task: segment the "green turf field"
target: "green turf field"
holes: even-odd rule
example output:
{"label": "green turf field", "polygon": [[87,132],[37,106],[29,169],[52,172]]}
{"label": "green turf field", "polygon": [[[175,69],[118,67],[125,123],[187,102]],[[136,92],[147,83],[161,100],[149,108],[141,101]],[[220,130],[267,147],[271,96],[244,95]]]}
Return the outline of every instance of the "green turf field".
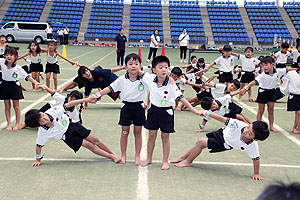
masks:
{"label": "green turf field", "polygon": [[[275,181],[299,181],[300,169],[299,145],[300,141],[300,135],[295,135],[290,132],[294,121],[294,113],[286,111],[286,97],[275,104],[275,123],[283,129],[278,133],[272,133],[266,141],[260,143],[261,164],[260,175],[266,179],[262,182],[254,181],[250,178],[253,172],[252,161],[247,154],[233,150],[216,154],[209,154],[206,149],[195,161],[193,167],[180,169],[170,165],[170,169],[166,171],[160,171],[162,155],[161,140],[158,136],[154,153],[154,163],[146,168],[134,166],[134,140],[132,132],[130,134],[127,152],[128,163],[124,165],[116,164],[106,159],[97,156],[83,148],[76,154],[62,142],[53,139],[49,140],[43,149],[44,159],[41,166],[33,168],[28,166],[34,160],[37,129],[27,129],[19,131],[4,131],[3,126],[5,121],[4,110],[4,103],[0,101],[0,121],[2,129],[0,131],[0,190],[1,188],[0,199],[152,199],[255,199],[265,186]],[[120,105],[120,99],[115,102],[105,96],[97,105],[90,105],[88,110],[83,111],[83,125],[92,129],[92,133],[98,137],[114,151],[120,155],[119,139],[120,135],[120,129],[118,125]],[[205,128],[205,132],[200,134],[194,132],[203,118],[186,111],[180,112],[175,111],[175,125],[176,133],[171,135],[171,144],[170,159],[174,159],[193,146],[198,138],[204,137],[206,132],[216,130],[223,126],[220,122],[210,121]],[[93,67],[100,65],[105,68],[113,68],[116,63],[116,55],[113,47],[67,46],[67,57],[84,65]],[[24,92],[25,99],[20,102],[21,110],[25,111],[30,108],[39,108],[49,101],[50,97],[45,98],[46,92]],[[61,87],[71,80],[77,73],[77,67],[64,62],[60,61],[61,74],[58,75],[58,83]],[[243,112],[251,121],[256,119],[257,104],[248,102],[245,94],[243,104],[244,108]],[[166,55],[171,59],[171,65],[179,65],[179,49],[166,49]],[[219,53],[196,54],[209,63],[219,56]],[[194,91],[189,87],[184,94],[187,99],[195,96]],[[21,47],[19,54],[22,55],[26,53],[27,44],[16,44]],[[144,137],[142,153],[142,158],[145,159],[147,137]],[[147,58],[148,49],[142,48],[142,56],[144,62]],[[128,48],[127,53],[138,52],[138,48]],[[255,56],[269,54],[269,52],[255,52]],[[31,83],[21,82],[25,86],[31,89]],[[210,70],[205,76],[209,77],[214,72]],[[294,136],[293,141],[283,134]],[[253,97],[257,92],[256,85],[253,90]],[[62,54],[62,48],[58,46],[58,51]],[[145,129],[143,135],[148,136]],[[23,66],[24,61],[18,63]],[[124,71],[116,73],[122,75]],[[50,84],[53,88],[53,80]],[[264,116],[268,118],[266,111]],[[42,59],[44,65],[46,60]],[[24,120],[24,113],[21,119]]]}

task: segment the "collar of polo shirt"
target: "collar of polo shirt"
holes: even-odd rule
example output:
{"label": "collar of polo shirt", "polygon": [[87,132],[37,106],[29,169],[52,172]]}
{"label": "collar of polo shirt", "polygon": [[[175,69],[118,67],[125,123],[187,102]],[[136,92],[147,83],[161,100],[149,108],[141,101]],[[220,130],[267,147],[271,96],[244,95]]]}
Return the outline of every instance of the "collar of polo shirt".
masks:
{"label": "collar of polo shirt", "polygon": [[[48,113],[44,113],[47,114],[51,122],[53,122],[54,118],[50,115]],[[51,127],[49,127],[45,125],[40,127],[45,128],[43,129],[47,130]]]}
{"label": "collar of polo shirt", "polygon": [[[129,72],[126,72],[125,75],[125,79],[129,79]],[[136,80],[140,80],[142,77],[139,75],[138,74]]]}
{"label": "collar of polo shirt", "polygon": [[[163,86],[167,86],[169,79],[169,77],[167,76],[162,85]],[[158,79],[157,76],[156,76],[153,81],[153,82],[158,83]]]}
{"label": "collar of polo shirt", "polygon": [[[275,69],[273,66],[273,74],[277,73],[276,67]],[[270,73],[268,72],[266,72],[264,73],[270,75]]]}

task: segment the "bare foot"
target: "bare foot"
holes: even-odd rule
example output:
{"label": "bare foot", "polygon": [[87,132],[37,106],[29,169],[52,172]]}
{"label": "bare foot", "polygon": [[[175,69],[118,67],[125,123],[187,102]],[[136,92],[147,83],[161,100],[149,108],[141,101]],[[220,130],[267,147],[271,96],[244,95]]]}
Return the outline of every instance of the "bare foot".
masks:
{"label": "bare foot", "polygon": [[181,111],[181,106],[177,106],[176,109],[176,111]]}
{"label": "bare foot", "polygon": [[240,98],[239,97],[238,102],[242,102],[242,98]]}
{"label": "bare foot", "polygon": [[177,167],[191,167],[192,165],[192,163],[187,163],[185,160],[175,165]]}
{"label": "bare foot", "polygon": [[295,134],[300,134],[300,130],[299,132],[297,129],[294,129],[293,132]]}
{"label": "bare foot", "polygon": [[119,163],[121,164],[125,164],[126,162],[126,156],[122,156]]}
{"label": "bare foot", "polygon": [[21,126],[21,130],[22,129],[26,128],[26,124],[24,123],[23,123],[19,126]]}
{"label": "bare foot", "polygon": [[141,165],[141,162],[140,157],[136,157],[135,160],[135,164],[137,165]]}
{"label": "bare foot", "polygon": [[270,130],[274,132],[278,132],[278,130],[273,127],[270,127]]}
{"label": "bare foot", "polygon": [[23,90],[26,91],[31,91],[29,89],[24,87]]}
{"label": "bare foot", "polygon": [[257,98],[252,98],[248,100],[251,102],[256,102]]}
{"label": "bare foot", "polygon": [[143,162],[140,164],[142,167],[145,167],[151,164],[153,162],[149,160],[147,160]]}
{"label": "bare foot", "polygon": [[63,90],[60,90],[59,93],[63,93]]}
{"label": "bare foot", "polygon": [[167,162],[163,162],[161,169],[162,170],[168,170],[169,168],[169,164]]}
{"label": "bare foot", "polygon": [[57,92],[57,89],[54,89],[55,92]]}
{"label": "bare foot", "polygon": [[12,129],[12,128],[11,124],[8,124],[6,129],[7,131],[11,131]]}
{"label": "bare foot", "polygon": [[200,129],[198,130],[194,130],[194,132],[199,132],[199,133],[204,131],[202,130],[204,129]]}
{"label": "bare foot", "polygon": [[112,155],[112,159],[115,163],[119,163],[121,160],[121,159],[118,155],[114,154]]}
{"label": "bare foot", "polygon": [[184,160],[184,158],[179,157],[174,160],[171,160],[170,163],[178,163]]}
{"label": "bare foot", "polygon": [[15,130],[21,130],[22,128],[22,127],[20,124],[16,124],[14,128],[12,129]]}

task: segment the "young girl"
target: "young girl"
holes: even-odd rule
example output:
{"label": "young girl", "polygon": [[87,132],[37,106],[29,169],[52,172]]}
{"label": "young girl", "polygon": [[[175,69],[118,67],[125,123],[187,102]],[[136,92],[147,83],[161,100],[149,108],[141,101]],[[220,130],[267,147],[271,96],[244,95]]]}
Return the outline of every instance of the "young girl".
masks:
{"label": "young girl", "polygon": [[[28,47],[29,51],[29,52],[18,58],[20,59],[25,58],[23,57],[29,56],[31,61],[29,68],[32,76],[39,84],[40,82],[40,73],[43,72],[43,66],[41,62],[41,57],[40,53],[44,53],[47,52],[47,49],[44,49],[40,48],[39,44],[34,41],[30,42]],[[35,88],[35,86],[33,83],[33,92],[38,92],[39,90]]]}
{"label": "young girl", "polygon": [[0,58],[6,58],[4,57],[4,53],[6,46],[9,44],[6,43],[6,39],[5,35],[1,35],[0,38]]}
{"label": "young girl", "polygon": [[56,43],[53,41],[49,41],[51,42],[48,42],[47,58],[46,71],[45,69],[46,77],[46,84],[49,89],[50,85],[50,80],[51,72],[53,72],[54,87],[54,91],[57,91],[57,74],[61,73],[60,72],[57,57],[58,56],[67,61],[71,64],[73,65],[76,63],[66,58],[56,51],[56,47],[57,47]]}
{"label": "young girl", "polygon": [[[7,126],[6,130],[17,130],[21,130],[20,119],[20,112],[19,99],[24,99],[22,91],[19,80],[21,79],[32,82],[34,85],[39,83],[31,77],[18,65],[16,63],[18,57],[18,53],[16,48],[10,47],[6,47],[4,54],[6,59],[0,57],[0,70],[2,70],[2,81],[0,85],[0,100],[4,100],[5,108],[5,113],[7,122]],[[12,129],[10,109],[11,109],[11,99],[13,102],[13,106],[15,111],[16,119],[16,126]]]}

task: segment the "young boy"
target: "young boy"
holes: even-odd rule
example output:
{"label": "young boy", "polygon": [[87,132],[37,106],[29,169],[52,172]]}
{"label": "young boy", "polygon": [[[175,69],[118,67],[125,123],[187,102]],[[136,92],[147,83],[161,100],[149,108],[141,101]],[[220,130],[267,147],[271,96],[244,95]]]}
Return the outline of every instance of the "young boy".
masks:
{"label": "young boy", "polygon": [[114,152],[110,150],[107,146],[91,133],[91,131],[82,126],[79,122],[73,123],[68,116],[69,115],[64,114],[67,110],[67,109],[77,105],[84,102],[96,103],[97,99],[94,97],[90,97],[85,99],[75,100],[60,106],[53,107],[48,110],[44,113],[39,110],[33,109],[28,111],[25,115],[25,124],[29,127],[38,127],[38,134],[36,142],[36,162],[30,164],[30,166],[39,166],[42,158],[41,153],[42,148],[49,139],[52,138],[59,140],[62,140],[76,153],[80,148],[82,146],[88,149],[94,153],[98,155],[106,157],[111,159],[117,163],[121,160]]}
{"label": "young boy", "polygon": [[152,74],[140,72],[143,76],[142,80],[148,87],[150,91],[150,96],[151,106],[147,114],[147,119],[144,127],[149,130],[149,136],[147,148],[147,160],[142,163],[141,166],[146,166],[151,164],[158,129],[162,130],[161,131],[161,135],[163,146],[163,161],[161,169],[165,170],[169,169],[168,158],[169,157],[170,145],[169,137],[171,133],[175,132],[174,127],[174,112],[172,106],[176,101],[180,101],[192,112],[196,114],[197,110],[193,108],[183,96],[178,87],[174,84],[170,84],[170,80],[168,76],[168,72],[170,65],[169,59],[165,56],[157,56],[152,62],[152,69],[155,74]]}
{"label": "young boy", "polygon": [[300,56],[300,45],[295,47],[297,48],[296,49],[298,50],[292,50],[291,53],[293,56],[293,63],[291,67],[294,68],[299,68],[297,60]]}
{"label": "young boy", "polygon": [[281,50],[274,55],[274,56],[276,59],[276,68],[286,68],[287,61],[288,57],[292,54],[288,51],[289,45],[289,44],[285,42],[281,44]]}
{"label": "young boy", "polygon": [[4,51],[5,53],[5,49],[8,44],[6,43],[6,39],[5,35],[0,35],[0,58],[5,58]]}
{"label": "young boy", "polygon": [[125,164],[126,162],[126,153],[128,137],[130,130],[130,125],[133,124],[134,125],[135,147],[135,164],[140,166],[140,155],[142,144],[142,127],[145,122],[145,110],[143,105],[147,94],[148,89],[138,72],[142,69],[140,57],[136,54],[133,53],[126,56],[125,61],[125,67],[127,71],[125,75],[121,76],[108,86],[98,93],[96,95],[98,98],[111,92],[113,93],[120,92],[120,97],[122,101],[122,108],[121,108],[119,124],[122,126],[120,143],[121,149],[122,154],[120,163]]}
{"label": "young boy", "polygon": [[[207,89],[206,90],[199,93],[194,97],[188,100],[192,105],[194,107],[200,104],[203,97],[210,97],[215,99],[221,97],[225,96],[225,95],[235,91],[239,89],[240,87],[240,82],[237,80],[235,79],[230,82],[231,83],[226,84],[216,83],[218,84],[212,83],[203,83],[203,86],[210,87],[212,87]],[[240,92],[236,92],[232,94],[234,95],[233,96],[239,93]],[[184,109],[184,106],[182,106],[182,109]]]}
{"label": "young boy", "polygon": [[249,157],[253,160],[254,172],[252,179],[261,181],[264,179],[259,174],[260,161],[260,157],[257,140],[264,141],[269,135],[268,125],[262,121],[256,121],[250,124],[245,123],[236,119],[227,118],[212,112],[205,110],[200,110],[199,115],[213,118],[223,123],[225,123],[226,127],[210,133],[206,134],[207,138],[202,138],[197,141],[196,145],[187,152],[171,162],[176,164],[177,167],[187,167],[191,166],[194,159],[206,148],[211,149],[210,153],[220,152],[229,150],[234,149],[248,153]]}
{"label": "young boy", "polygon": [[[246,123],[251,124],[250,120],[243,115],[242,112],[243,109],[234,103],[232,101],[232,95],[228,94],[223,97],[222,97],[215,99],[208,97],[204,97],[201,102],[201,107],[206,110],[213,112],[225,117],[235,118]],[[204,117],[199,130],[195,130],[195,132],[202,132],[206,124],[211,118],[209,117]]]}
{"label": "young boy", "polygon": [[232,73],[234,69],[234,61],[238,60],[237,59],[237,57],[232,55],[232,49],[230,45],[224,45],[223,50],[223,55],[218,58],[207,67],[207,70],[214,66],[215,65],[220,65],[220,69],[219,80],[220,83],[231,82],[233,79],[233,75]]}
{"label": "young boy", "polygon": [[272,61],[273,59],[269,56],[265,56],[261,62],[262,64],[263,73],[259,74],[255,79],[255,80],[251,82],[240,91],[243,96],[245,92],[254,85],[257,84],[259,85],[258,95],[256,100],[258,104],[257,120],[260,121],[262,120],[262,116],[264,112],[265,106],[267,103],[270,129],[272,131],[277,132],[277,128],[276,130],[273,125],[274,121],[274,105],[276,101],[276,95],[275,88],[279,79],[289,71],[292,70],[296,70],[296,68],[288,68],[290,69],[285,68],[281,69],[279,68],[275,69]]}

